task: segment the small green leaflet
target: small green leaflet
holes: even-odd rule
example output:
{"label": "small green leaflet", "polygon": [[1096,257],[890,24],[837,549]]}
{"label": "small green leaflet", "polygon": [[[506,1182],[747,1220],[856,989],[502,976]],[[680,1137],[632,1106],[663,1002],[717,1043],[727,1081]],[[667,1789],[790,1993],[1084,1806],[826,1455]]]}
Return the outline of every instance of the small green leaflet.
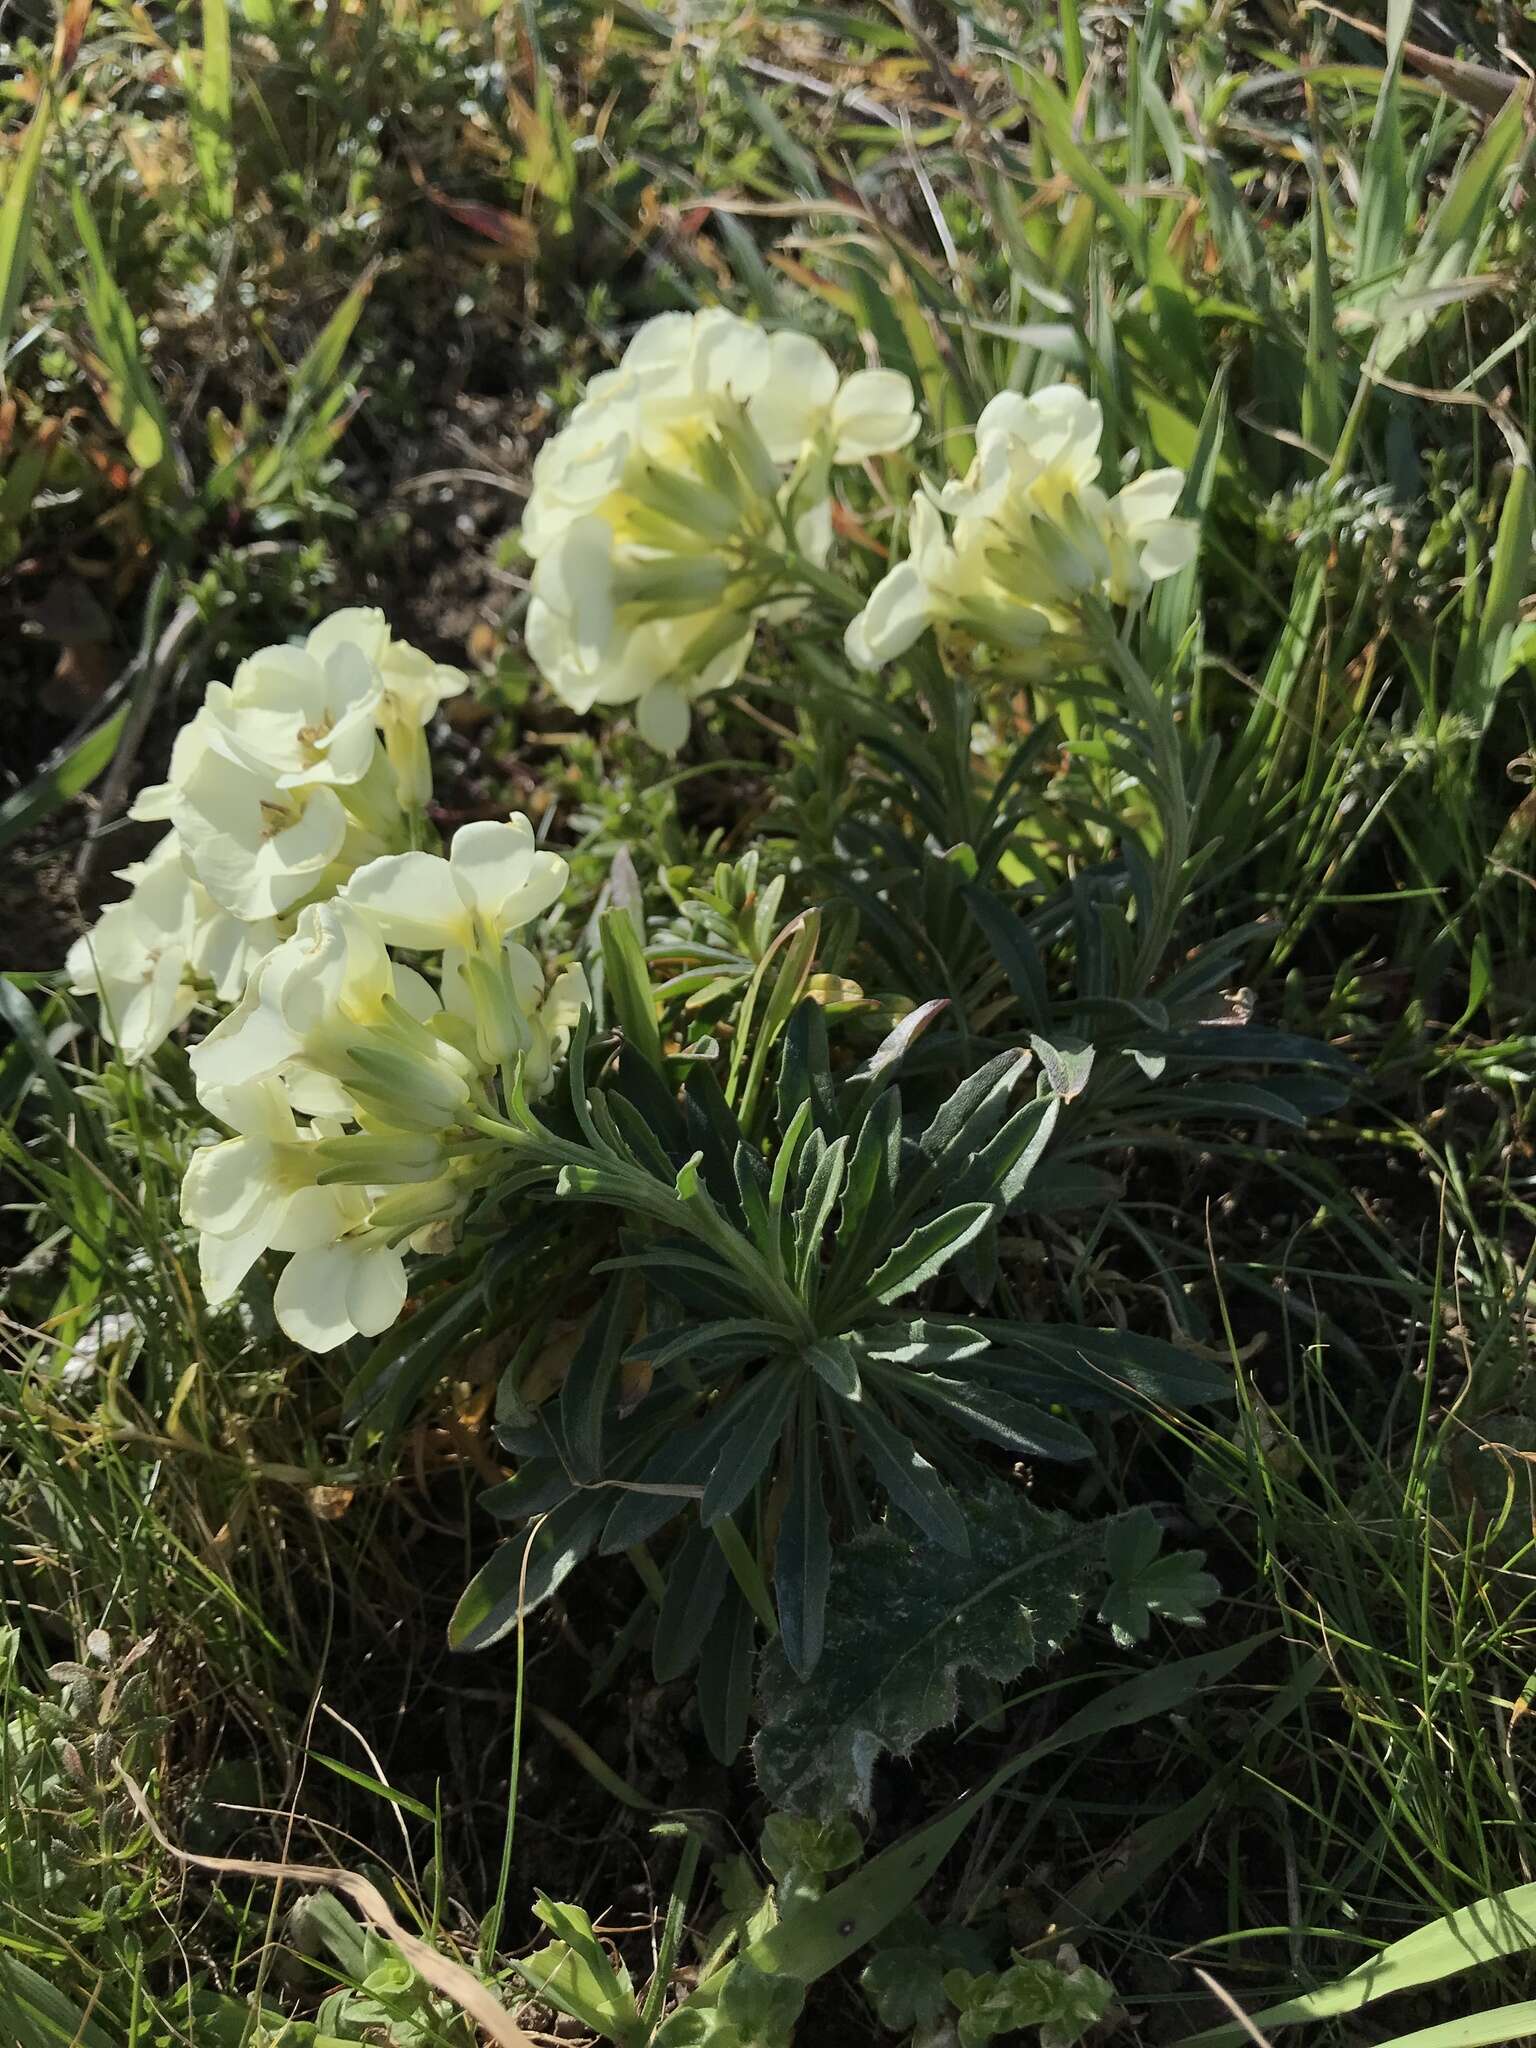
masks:
{"label": "small green leaflet", "polygon": [[1099,1618],[1110,1626],[1116,1643],[1124,1649],[1147,1639],[1153,1615],[1198,1626],[1203,1620],[1202,1610],[1219,1597],[1220,1584],[1203,1569],[1204,1552],[1177,1552],[1160,1556],[1161,1531],[1151,1510],[1142,1506],[1110,1523],[1106,1541],[1106,1558],[1112,1582],[1099,1610]]}

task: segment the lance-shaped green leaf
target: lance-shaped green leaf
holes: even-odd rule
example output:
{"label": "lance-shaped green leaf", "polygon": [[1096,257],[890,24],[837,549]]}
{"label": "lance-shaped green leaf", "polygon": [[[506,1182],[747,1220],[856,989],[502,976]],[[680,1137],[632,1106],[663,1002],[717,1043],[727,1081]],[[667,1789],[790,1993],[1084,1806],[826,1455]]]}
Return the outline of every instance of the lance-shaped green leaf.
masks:
{"label": "lance-shaped green leaf", "polygon": [[993,1214],[991,1204],[970,1202],[922,1223],[882,1262],[870,1279],[869,1290],[874,1299],[887,1305],[912,1292],[939,1273],[987,1225]]}
{"label": "lance-shaped green leaf", "polygon": [[[1239,2048],[1252,2037],[1252,2028],[1297,2025],[1358,2011],[1378,2000],[1446,1980],[1503,1958],[1536,1950],[1536,1883],[1528,1883],[1477,1901],[1392,1943],[1342,1977],[1255,2015],[1251,2024],[1224,2024],[1182,2039],[1175,2048]],[[1384,2048],[1480,2048],[1481,2044],[1529,2039],[1531,2006],[1508,2008],[1504,2016],[1519,2023],[1514,2031],[1456,2031],[1465,2020],[1396,2038]],[[1486,2013],[1471,2017],[1486,2022],[1499,2016]]]}
{"label": "lance-shaped green leaf", "polygon": [[694,1663],[718,1611],[726,1589],[729,1569],[724,1551],[708,1529],[691,1530],[669,1568],[666,1590],[654,1635],[652,1659],[656,1681],[664,1683],[681,1675]]}
{"label": "lance-shaped green leaf", "polygon": [[602,1443],[604,1414],[622,1362],[626,1338],[634,1320],[637,1290],[628,1275],[615,1279],[588,1322],[562,1383],[559,1402],[560,1423],[572,1478],[583,1481],[597,1480],[602,1474]]}
{"label": "lance-shaped green leaf", "polygon": [[611,1508],[605,1492],[577,1495],[550,1513],[543,1522],[500,1545],[462,1594],[448,1625],[449,1644],[460,1651],[486,1648],[514,1629],[520,1619],[549,1597],[593,1547]]}
{"label": "lance-shaped green leaf", "polygon": [[102,241],[80,188],[71,189],[71,205],[85,262],[81,274],[81,289],[102,369],[101,398],[109,417],[122,434],[132,461],[147,472],[172,464],[173,433],[145,358],[137,322],[128,302],[111,273]]}
{"label": "lance-shaped green leaf", "polygon": [[1481,735],[1490,727],[1502,690],[1521,661],[1512,652],[1521,609],[1536,582],[1531,546],[1536,532],[1536,474],[1527,442],[1501,414],[1494,414],[1509,446],[1512,465],[1488,574],[1488,583],[1473,627],[1464,633],[1452,686],[1452,706]]}
{"label": "lance-shaped green leaf", "polygon": [[43,149],[53,116],[52,89],[45,88],[37,103],[32,119],[10,170],[0,205],[0,362],[4,357],[30,268],[32,238]]}
{"label": "lance-shaped green leaf", "polygon": [[735,1509],[759,1479],[769,1461],[796,1390],[795,1378],[777,1361],[767,1366],[747,1389],[728,1404],[733,1424],[720,1449],[718,1461],[706,1484],[699,1514],[708,1527]]}
{"label": "lance-shaped green leaf", "polygon": [[622,1965],[616,1967],[594,1930],[589,1917],[577,1906],[555,1902],[541,1894],[534,1913],[559,1937],[554,1943],[521,1959],[515,1966],[535,1995],[575,2019],[592,2032],[627,2048],[644,2041],[646,2030],[641,2022],[632,1985]]}
{"label": "lance-shaped green leaf", "polygon": [[892,1502],[934,1543],[961,1556],[968,1552],[969,1534],[964,1514],[932,1465],[868,1398],[848,1405],[846,1412],[862,1449]]}
{"label": "lance-shaped green leaf", "polygon": [[634,924],[626,911],[614,910],[604,913],[600,921],[601,946],[605,991],[615,1020],[626,1041],[654,1069],[661,1067],[661,1044],[656,1012],[656,999]]}
{"label": "lance-shaped green leaf", "polygon": [[782,1650],[790,1666],[802,1679],[809,1676],[819,1660],[823,1647],[825,1610],[831,1563],[830,1527],[822,1477],[820,1427],[814,1399],[801,1399],[793,1475],[778,1531],[774,1562],[775,1602],[780,1621]]}

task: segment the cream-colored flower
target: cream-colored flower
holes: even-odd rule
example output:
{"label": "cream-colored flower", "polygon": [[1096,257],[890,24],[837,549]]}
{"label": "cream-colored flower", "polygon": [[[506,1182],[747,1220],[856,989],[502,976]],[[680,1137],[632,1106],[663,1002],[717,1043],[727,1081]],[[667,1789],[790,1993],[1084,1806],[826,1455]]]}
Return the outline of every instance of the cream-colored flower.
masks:
{"label": "cream-colored flower", "polygon": [[547,1092],[553,1082],[555,1071],[567,1052],[572,1032],[583,1011],[592,1008],[592,996],[585,972],[579,964],[564,969],[544,988],[542,970],[535,965],[539,982],[537,1000],[528,1000],[525,1010],[529,1042],[520,1049],[523,1058],[522,1077],[528,1095],[535,1098]]}
{"label": "cream-colored flower", "polygon": [[796,462],[806,444],[823,431],[830,418],[840,382],[836,365],[825,349],[808,335],[790,330],[780,330],[769,341],[768,374],[747,405],[749,419],[776,463]]}
{"label": "cream-colored flower", "polygon": [[447,859],[416,852],[376,861],[352,877],[341,901],[357,909],[390,944],[441,954],[441,990],[444,1009],[473,1029],[478,1057],[489,1068],[528,1054],[535,1042],[529,1015],[543,1000],[543,974],[534,955],[517,942],[517,934],[558,900],[569,872],[562,857],[537,848],[528,819],[517,815],[506,824],[474,823],[456,833]]}
{"label": "cream-colored flower", "polygon": [[346,884],[340,901],[362,914],[386,944],[424,952],[464,952],[498,946],[550,908],[563,891],[570,871],[562,856],[538,847],[529,818],[516,813],[505,823],[486,821],[467,824],[454,835],[447,858],[418,851],[385,857],[360,868]]}
{"label": "cream-colored flower", "polygon": [[159,876],[172,874],[190,890],[191,924],[186,949],[190,971],[199,980],[211,983],[213,996],[222,1003],[238,1001],[257,962],[275,947],[283,933],[275,917],[247,922],[233,916],[214,899],[192,873],[180,838],[174,829],[165,834],[146,858],[116,871],[117,876],[137,888]]}
{"label": "cream-colored flower", "polygon": [[237,1135],[193,1152],[181,1190],[181,1215],[200,1234],[199,1257],[204,1295],[214,1304],[230,1297],[256,1261],[266,1250],[296,1252],[330,1243],[362,1222],[368,1211],[368,1197],[359,1186],[318,1186],[317,1140],[330,1133],[324,1125],[305,1130],[298,1125],[281,1082],[271,1077],[204,1092],[204,1102]]}
{"label": "cream-colored flower", "polygon": [[919,423],[909,379],[897,372],[882,369],[857,372],[843,381],[829,353],[808,335],[784,329],[770,337],[768,374],[747,405],[748,417],[775,462],[794,463],[810,445],[825,440],[835,463],[852,463],[902,448],[917,434]]}
{"label": "cream-colored flower", "polygon": [[406,1132],[439,1130],[459,1121],[470,1110],[476,1063],[431,1028],[441,1009],[440,996],[421,975],[391,960],[372,920],[339,900],[306,908],[293,935],[259,963],[239,1004],[194,1048],[190,1059],[200,1094],[281,1075],[294,1105],[311,1114],[332,1115]]}
{"label": "cream-colored flower", "polygon": [[99,997],[101,1031],[130,1065],[146,1059],[190,1012],[197,998],[190,973],[197,914],[193,881],[177,863],[170,863],[145,876],[127,899],[106,909],[91,930],[70,946],[65,965],[72,991]]}
{"label": "cream-colored flower", "polygon": [[976,426],[976,454],[964,478],[949,480],[939,493],[940,508],[957,517],[994,517],[1006,511],[1018,516],[1056,518],[1067,498],[1077,496],[1096,482],[1101,469],[1102,408],[1074,386],[1059,383],[1027,397],[1011,392],[998,393],[984,409]]}
{"label": "cream-colored flower", "polygon": [[883,577],[845,634],[845,651],[859,668],[874,669],[906,652],[931,624],[955,628],[1028,664],[1081,651],[1085,599],[1133,604],[1192,558],[1196,536],[1192,523],[1171,516],[1184,482],[1178,470],[1154,471],[1110,498],[1098,486],[1102,421],[1098,406],[1073,387],[1059,384],[1032,396],[1002,393],[987,406],[976,429],[976,455],[965,476],[913,501],[907,556]]}
{"label": "cream-colored flower", "polygon": [[372,652],[333,620],[311,634],[304,648],[278,646],[260,650],[239,665],[232,686],[211,685],[204,703],[220,726],[219,742],[232,757],[245,759],[256,771],[270,773],[281,789],[318,785],[343,786],[361,781],[370,767],[377,743],[374,727],[383,692],[382,676]]}
{"label": "cream-colored flower", "polygon": [[240,920],[252,923],[283,914],[311,894],[340,854],[347,836],[349,818],[333,787],[284,787],[274,773],[239,757],[229,742],[221,705],[206,707],[184,728],[173,750],[170,780],[139,799],[134,816],[169,817],[176,826],[185,861],[216,902]]}
{"label": "cream-colored flower", "polygon": [[864,370],[843,381],[821,345],[792,331],[769,335],[728,313],[663,316],[641,328],[615,371],[593,380],[587,398],[538,457],[522,536],[535,563],[524,637],[531,657],[553,691],[575,711],[632,704],[641,737],[670,754],[686,741],[693,703],[736,681],[749,655],[756,622],[783,623],[806,605],[807,571],[823,566],[832,542],[829,467],[902,446],[918,430],[910,384],[897,373]]}
{"label": "cream-colored flower", "polygon": [[1194,560],[1198,545],[1198,525],[1192,520],[1172,516],[1184,487],[1184,472],[1170,468],[1145,473],[1124,487],[1106,507],[1105,536],[1110,557],[1109,595],[1118,604],[1131,604],[1145,597],[1156,582],[1178,573]]}
{"label": "cream-colored flower", "polygon": [[[1038,649],[1053,629],[1065,624],[1056,611],[1016,595],[998,581],[983,528],[974,528],[965,548],[947,538],[941,516],[925,495],[917,494],[912,503],[908,533],[909,555],[885,575],[845,633],[844,650],[856,668],[877,669],[907,651],[932,624],[952,625],[1019,655]],[[1038,587],[1042,593],[1049,587],[1043,578]]]}

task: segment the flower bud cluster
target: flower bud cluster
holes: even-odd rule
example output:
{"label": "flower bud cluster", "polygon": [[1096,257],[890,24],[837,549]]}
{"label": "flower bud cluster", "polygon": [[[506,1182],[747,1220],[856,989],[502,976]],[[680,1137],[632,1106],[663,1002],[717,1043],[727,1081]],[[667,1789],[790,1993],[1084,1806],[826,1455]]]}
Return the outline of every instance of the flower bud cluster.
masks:
{"label": "flower bud cluster", "polygon": [[203,1291],[212,1303],[228,1299],[263,1252],[289,1253],[273,1299],[279,1325],[294,1341],[326,1351],[356,1334],[376,1335],[395,1320],[406,1298],[405,1252],[447,1250],[474,1194],[505,1166],[505,1149],[488,1130],[497,1069],[516,1070],[526,1095],[544,1093],[590,993],[580,966],[549,979],[523,935],[561,896],[569,872],[563,858],[538,848],[526,818],[461,828],[446,858],[417,850],[377,857],[354,872],[335,897],[303,908],[294,931],[257,962],[239,1003],[190,1053],[200,1101],[234,1135],[194,1152],[182,1189],[182,1215],[198,1231]]}
{"label": "flower bud cluster", "polygon": [[463,675],[391,636],[381,611],[350,608],[327,618],[301,645],[266,648],[241,664],[231,684],[211,683],[201,708],[177,736],[167,781],[141,792],[131,815],[171,826],[148,859],[120,872],[133,886],[70,951],[66,965],[73,991],[100,996],[103,1030],[130,1064],[145,1059],[188,1014],[202,993],[227,1004],[240,996],[252,967],[287,935],[301,906],[326,899],[363,863],[418,842],[432,782],[425,730],[443,700],[466,687]]}
{"label": "flower bud cluster", "polygon": [[1100,487],[1101,408],[1073,386],[1057,384],[1026,398],[1010,391],[992,399],[977,422],[975,458],[964,476],[919,492],[912,502],[907,556],[884,576],[845,633],[845,652],[857,668],[875,670],[907,651],[931,627],[955,630],[1006,655],[1015,671],[1037,672],[1070,658],[1083,647],[1082,612],[1086,600],[1130,605],[1193,560],[1198,535],[1194,522],[1172,516],[1185,480],[1176,468],[1148,472],[1109,497]]}
{"label": "flower bud cluster", "polygon": [[919,429],[910,383],[895,371],[865,370],[843,379],[827,352],[803,333],[765,331],[722,310],[658,316],[641,327],[617,368],[594,379],[566,427],[543,448],[536,462],[521,538],[535,563],[525,637],[531,658],[560,699],[576,711],[632,704],[641,736],[663,752],[676,752],[687,737],[692,702],[735,682],[747,660],[758,621],[790,618],[807,601],[807,578],[825,565],[832,544],[830,469],[902,448]]}

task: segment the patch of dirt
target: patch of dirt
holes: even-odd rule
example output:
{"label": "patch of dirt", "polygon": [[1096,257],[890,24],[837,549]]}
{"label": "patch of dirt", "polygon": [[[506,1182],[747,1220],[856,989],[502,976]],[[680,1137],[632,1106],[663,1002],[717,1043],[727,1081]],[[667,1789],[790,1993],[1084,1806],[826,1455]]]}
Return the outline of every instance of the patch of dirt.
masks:
{"label": "patch of dirt", "polygon": [[371,467],[349,479],[358,502],[363,561],[338,589],[338,602],[365,600],[383,606],[396,633],[446,660],[474,664],[478,635],[498,629],[525,579],[495,560],[507,534],[521,518],[534,445],[544,420],[541,406],[523,393],[481,394],[460,391],[432,412],[421,434],[405,438],[393,449],[387,470]]}
{"label": "patch of dirt", "polygon": [[[76,885],[75,870],[79,825],[71,833],[65,814],[58,814],[6,856],[0,896],[0,971],[49,971],[57,968],[84,923]],[[106,877],[110,889],[121,888]]]}

